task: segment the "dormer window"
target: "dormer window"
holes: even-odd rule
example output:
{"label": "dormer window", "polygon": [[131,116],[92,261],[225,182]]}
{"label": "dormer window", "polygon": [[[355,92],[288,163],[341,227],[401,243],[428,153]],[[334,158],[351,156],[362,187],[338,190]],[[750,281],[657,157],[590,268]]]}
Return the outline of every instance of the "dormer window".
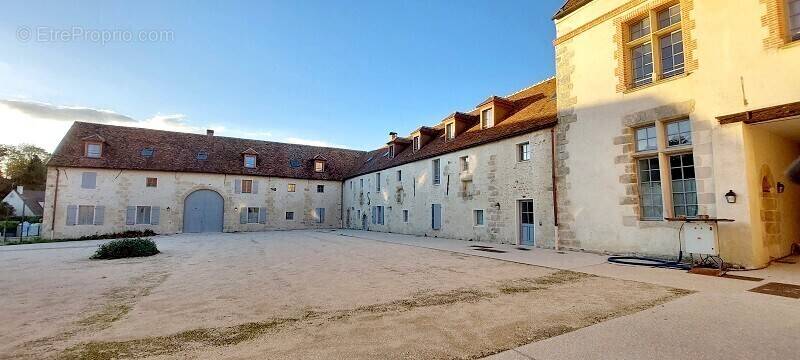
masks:
{"label": "dormer window", "polygon": [[390,145],[388,148],[387,156],[390,158],[392,158],[394,157],[395,149],[394,145]]}
{"label": "dormer window", "polygon": [[451,140],[455,138],[455,123],[451,122],[452,123],[447,123],[445,126],[445,132],[446,140]]}
{"label": "dormer window", "polygon": [[494,126],[493,108],[489,108],[482,111],[481,112],[481,129],[485,129]]}
{"label": "dormer window", "polygon": [[154,156],[154,153],[155,149],[151,147],[146,148],[142,149],[141,154],[144,157],[150,158]]}
{"label": "dormer window", "polygon": [[325,172],[325,161],[323,160],[315,160],[314,165],[314,171],[320,173]]}
{"label": "dormer window", "polygon": [[418,135],[413,137],[413,149],[416,151],[420,149],[420,136]]}
{"label": "dormer window", "polygon": [[244,158],[244,167],[249,168],[255,168],[256,166],[256,156],[254,155],[245,155]]}
{"label": "dormer window", "polygon": [[196,156],[196,159],[199,160],[204,161],[208,159],[208,152],[204,151],[199,151]]}
{"label": "dormer window", "polygon": [[91,158],[100,158],[102,155],[102,143],[96,142],[87,142],[85,148],[85,156]]}

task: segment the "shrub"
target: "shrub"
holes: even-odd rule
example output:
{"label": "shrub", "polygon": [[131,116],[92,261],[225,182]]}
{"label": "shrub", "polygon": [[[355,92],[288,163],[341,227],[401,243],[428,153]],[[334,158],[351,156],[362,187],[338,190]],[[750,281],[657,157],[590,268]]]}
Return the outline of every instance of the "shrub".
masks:
{"label": "shrub", "polygon": [[99,246],[99,248],[91,258],[94,259],[113,259],[135,257],[142,257],[155,255],[160,252],[157,248],[156,243],[149,238],[138,238],[121,239],[113,240]]}

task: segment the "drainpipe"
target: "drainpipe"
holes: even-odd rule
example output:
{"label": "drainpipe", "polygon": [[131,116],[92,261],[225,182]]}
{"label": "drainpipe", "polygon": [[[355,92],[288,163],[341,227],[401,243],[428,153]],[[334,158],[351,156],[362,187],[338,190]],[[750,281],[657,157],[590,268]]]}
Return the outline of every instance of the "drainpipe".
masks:
{"label": "drainpipe", "polygon": [[58,186],[59,185],[60,171],[57,167],[56,169],[57,173],[55,185],[53,204],[53,209],[51,221],[51,240],[54,239],[54,229],[57,206]]}
{"label": "drainpipe", "polygon": [[556,143],[555,126],[551,128],[551,170],[553,194],[553,201],[554,223],[555,228],[554,233],[554,246],[556,250],[559,250],[560,245],[559,242],[558,229],[559,225],[558,218],[558,193],[556,177]]}

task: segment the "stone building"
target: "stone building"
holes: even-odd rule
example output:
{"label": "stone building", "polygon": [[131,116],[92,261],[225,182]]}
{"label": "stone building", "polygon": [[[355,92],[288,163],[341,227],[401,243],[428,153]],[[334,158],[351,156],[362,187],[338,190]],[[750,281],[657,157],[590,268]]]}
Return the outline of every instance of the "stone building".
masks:
{"label": "stone building", "polygon": [[[555,44],[559,123],[557,129],[557,187],[559,191],[559,244],[566,247],[623,253],[678,254],[678,223],[664,221],[665,217],[705,215],[736,220],[719,226],[721,256],[727,261],[756,267],[789,254],[793,243],[800,242],[800,189],[783,175],[790,162],[800,155],[800,40],[800,0],[569,0],[554,17],[557,34]],[[725,194],[736,194],[735,203],[729,203]]]}

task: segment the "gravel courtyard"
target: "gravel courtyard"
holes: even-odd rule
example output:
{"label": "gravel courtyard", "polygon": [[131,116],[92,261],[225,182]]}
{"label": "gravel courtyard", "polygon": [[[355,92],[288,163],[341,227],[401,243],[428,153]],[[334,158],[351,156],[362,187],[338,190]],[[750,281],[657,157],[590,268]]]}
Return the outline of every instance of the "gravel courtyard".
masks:
{"label": "gravel courtyard", "polygon": [[[684,295],[686,291],[654,285],[352,237],[321,231],[272,232],[159,236],[155,238],[163,254],[148,258],[101,261],[88,259],[101,241],[92,241],[0,247],[0,358],[59,358],[72,359],[150,358],[235,358],[239,359],[330,358],[478,358],[651,307]],[[380,241],[381,234],[371,232],[369,236]]]}

